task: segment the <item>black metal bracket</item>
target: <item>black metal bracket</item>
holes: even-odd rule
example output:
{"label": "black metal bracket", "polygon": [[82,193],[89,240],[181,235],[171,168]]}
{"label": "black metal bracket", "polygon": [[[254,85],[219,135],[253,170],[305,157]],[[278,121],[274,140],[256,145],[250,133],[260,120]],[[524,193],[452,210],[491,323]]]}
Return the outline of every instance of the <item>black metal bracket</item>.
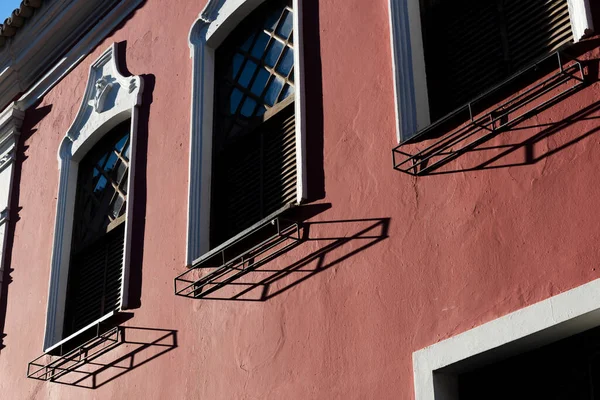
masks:
{"label": "black metal bracket", "polygon": [[[415,176],[425,175],[439,168],[466,152],[475,148],[496,135],[513,127],[534,113],[543,110],[586,84],[582,63],[577,60],[569,60],[563,65],[564,55],[559,51],[544,58],[537,63],[523,70],[431,125],[420,131],[413,137],[401,143],[392,150],[393,169]],[[474,108],[479,103],[483,103],[495,94],[507,88],[526,73],[538,70],[541,63],[551,60],[556,57],[558,65],[558,71],[501,104],[490,111],[488,110],[479,115],[475,115]],[[430,138],[434,132],[461,113],[468,113],[468,120],[458,128],[452,129],[436,138],[434,142],[421,150],[410,152],[404,149],[417,141]],[[545,101],[544,96],[563,85],[573,83]],[[544,101],[538,103],[539,98]]]}
{"label": "black metal bracket", "polygon": [[111,349],[119,345],[124,341],[123,334],[119,326],[100,334],[99,323],[96,336],[72,350],[61,356],[55,356],[45,353],[28,363],[27,377],[33,379],[45,381],[53,381],[71,372],[80,373],[86,373],[78,369]]}
{"label": "black metal bracket", "polygon": [[230,241],[195,261],[191,268],[176,277],[174,281],[174,293],[178,296],[199,299],[224,286],[246,273],[249,268],[256,269],[296,246],[301,242],[299,223],[283,219],[279,217],[275,217],[252,227],[234,240]]}

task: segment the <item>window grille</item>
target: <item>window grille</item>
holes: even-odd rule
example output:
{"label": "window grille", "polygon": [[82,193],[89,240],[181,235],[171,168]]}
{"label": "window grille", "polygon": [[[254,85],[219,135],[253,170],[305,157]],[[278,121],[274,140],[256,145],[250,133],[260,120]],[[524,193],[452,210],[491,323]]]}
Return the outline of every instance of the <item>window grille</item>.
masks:
{"label": "window grille", "polygon": [[426,71],[431,119],[435,121],[542,57],[555,51],[573,40],[567,0],[460,0],[456,1],[440,0],[421,0]]}
{"label": "window grille", "polygon": [[218,245],[279,209],[295,201],[296,195],[296,157],[294,99],[293,9],[290,0],[268,2],[256,10],[236,28],[216,52],[215,118],[213,144],[213,170],[211,212],[211,247]]}

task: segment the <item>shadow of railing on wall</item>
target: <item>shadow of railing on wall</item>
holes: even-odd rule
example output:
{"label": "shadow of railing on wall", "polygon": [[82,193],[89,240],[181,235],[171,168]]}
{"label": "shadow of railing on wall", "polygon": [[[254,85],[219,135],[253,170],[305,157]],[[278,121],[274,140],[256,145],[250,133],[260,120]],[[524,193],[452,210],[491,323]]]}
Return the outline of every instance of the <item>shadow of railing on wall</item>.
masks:
{"label": "shadow of railing on wall", "polygon": [[230,268],[215,275],[213,270],[197,271],[209,279],[199,279],[196,292],[187,297],[208,300],[253,301],[266,301],[294,287],[320,273],[340,264],[384,240],[388,237],[390,218],[373,218],[314,222],[301,223],[301,240],[293,242],[293,246],[284,250],[289,257],[293,257],[301,251],[306,253],[307,249],[311,252],[291,264],[277,261],[252,263],[252,260],[241,268]]}
{"label": "shadow of railing on wall", "polygon": [[46,353],[28,364],[28,377],[34,379],[90,389],[96,389],[176,348],[177,344],[177,330],[137,327],[123,327],[117,326],[99,335],[80,346],[61,356],[54,356]]}
{"label": "shadow of railing on wall", "polygon": [[[533,117],[554,106],[588,86],[595,78],[596,60],[579,61],[563,57],[559,51],[521,73],[529,73],[536,74],[556,58],[558,71],[549,75],[526,90],[517,94],[494,108],[478,114],[474,111],[477,103],[485,101],[486,96],[492,96],[495,90],[502,90],[510,84],[510,80],[482,95],[464,107],[426,128],[414,138],[397,146],[393,151],[394,169],[416,176],[442,174],[484,169],[506,155],[521,147],[526,147],[565,128],[578,120],[595,111],[595,104],[575,113],[561,121],[542,126],[525,126]],[[513,145],[492,146],[484,147],[484,144],[500,135],[504,138],[515,133],[537,128],[546,128],[540,134]],[[476,165],[469,167],[447,165],[465,154],[474,152],[478,154]],[[468,116],[469,122],[461,125],[457,128],[444,131],[445,126],[463,114]],[[482,152],[495,151],[486,161],[481,162]],[[440,130],[445,133],[432,140],[432,134]],[[530,159],[517,165],[530,164],[537,161]],[[517,74],[511,80],[520,79],[521,75]]]}

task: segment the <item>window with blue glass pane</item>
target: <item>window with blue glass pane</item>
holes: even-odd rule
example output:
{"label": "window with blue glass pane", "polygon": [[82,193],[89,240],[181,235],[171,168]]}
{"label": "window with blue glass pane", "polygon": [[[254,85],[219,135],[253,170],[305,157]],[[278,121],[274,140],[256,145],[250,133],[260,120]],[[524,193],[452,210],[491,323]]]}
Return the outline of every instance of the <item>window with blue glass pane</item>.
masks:
{"label": "window with blue glass pane", "polygon": [[129,130],[130,122],[126,121],[115,128],[106,136],[84,157],[79,166],[73,239],[73,250],[77,251],[94,242],[109,230],[125,212],[127,197],[127,188],[129,165],[130,139]]}
{"label": "window with blue glass pane", "polygon": [[215,95],[211,192],[210,242],[213,247],[225,241],[268,216],[285,209],[296,201],[296,148],[294,94],[294,14],[291,0],[267,0],[240,23],[215,52]]}
{"label": "window with blue glass pane", "polygon": [[263,7],[257,17],[244,21],[232,36],[228,38],[217,51],[217,75],[221,71],[226,72],[216,78],[216,99],[215,122],[215,146],[220,148],[230,142],[238,139],[251,131],[267,117],[273,116],[268,111],[276,107],[294,94],[293,68],[294,64],[293,31],[293,12],[291,1],[281,1],[269,2]]}

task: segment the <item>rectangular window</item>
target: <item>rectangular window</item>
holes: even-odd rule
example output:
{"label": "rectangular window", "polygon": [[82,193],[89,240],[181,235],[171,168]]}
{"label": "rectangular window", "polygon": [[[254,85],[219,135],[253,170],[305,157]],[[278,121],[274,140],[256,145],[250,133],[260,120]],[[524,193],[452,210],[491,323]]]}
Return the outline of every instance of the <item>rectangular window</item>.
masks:
{"label": "rectangular window", "polygon": [[593,28],[589,0],[492,0],[488,1],[466,0],[389,0],[395,92],[396,96],[398,140],[403,143],[432,124],[505,81],[522,70],[532,66],[539,60],[572,42],[576,42],[593,33]]}
{"label": "rectangular window", "polygon": [[573,41],[567,0],[459,0],[455,1],[439,0],[421,0],[422,32],[431,120],[434,121],[471,100],[488,89],[542,57]]}
{"label": "rectangular window", "polygon": [[293,9],[289,0],[267,2],[252,13],[232,32],[216,51],[215,101],[214,116],[210,241],[213,248],[228,240],[245,229],[295,202],[297,190],[296,143],[294,93]]}

